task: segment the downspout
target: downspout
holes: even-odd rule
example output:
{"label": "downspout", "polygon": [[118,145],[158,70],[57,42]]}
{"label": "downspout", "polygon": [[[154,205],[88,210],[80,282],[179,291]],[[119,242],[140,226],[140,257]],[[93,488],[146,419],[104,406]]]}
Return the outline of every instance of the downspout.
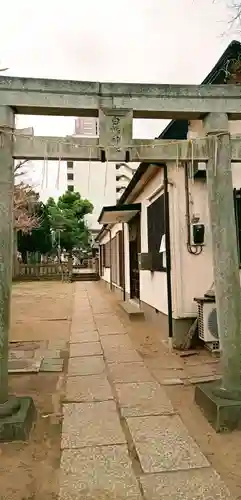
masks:
{"label": "downspout", "polygon": [[187,242],[187,246],[189,249],[190,245],[190,225],[191,221],[190,212],[189,186],[188,175],[188,167],[186,163],[184,164],[184,168],[185,188],[185,202],[186,212],[185,216],[186,220]]}
{"label": "downspout", "polygon": [[110,290],[112,291],[113,288],[112,283],[112,246],[111,233],[111,229],[108,229],[110,237],[110,242],[109,240],[110,246]]}
{"label": "downspout", "polygon": [[122,247],[123,255],[123,300],[125,303],[126,297],[126,291],[125,274],[125,227],[124,222],[122,222],[122,226],[123,240],[123,249]]}
{"label": "downspout", "polygon": [[166,249],[166,258],[167,280],[167,294],[168,316],[168,333],[169,341],[172,347],[173,329],[172,306],[172,295],[171,272],[171,253],[170,230],[170,221],[169,208],[168,185],[168,177],[167,166],[165,163],[164,168],[164,195],[165,217],[165,227]]}

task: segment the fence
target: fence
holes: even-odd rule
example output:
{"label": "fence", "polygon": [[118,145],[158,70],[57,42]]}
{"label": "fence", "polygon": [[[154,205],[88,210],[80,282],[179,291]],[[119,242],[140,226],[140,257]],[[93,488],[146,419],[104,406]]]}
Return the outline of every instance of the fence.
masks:
{"label": "fence", "polygon": [[26,280],[30,281],[35,280],[44,280],[59,279],[59,280],[63,278],[63,274],[65,274],[65,270],[58,264],[51,263],[43,264],[25,264],[19,263],[12,280],[19,280],[17,281]]}
{"label": "fence", "polygon": [[[71,281],[75,270],[79,269],[81,275],[81,270],[86,266],[74,266],[72,268],[66,263],[60,265],[59,263],[52,263],[30,264],[25,264],[19,263],[15,266],[13,278],[13,281],[26,281],[49,280],[54,280]],[[98,260],[96,259],[91,262],[90,272],[94,272],[99,274],[98,265]]]}

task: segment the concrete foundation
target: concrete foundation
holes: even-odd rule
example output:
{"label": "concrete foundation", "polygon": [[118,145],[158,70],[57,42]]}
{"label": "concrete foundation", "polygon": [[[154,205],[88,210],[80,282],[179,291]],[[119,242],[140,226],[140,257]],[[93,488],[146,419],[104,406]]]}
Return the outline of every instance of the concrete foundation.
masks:
{"label": "concrete foundation", "polygon": [[[168,336],[168,318],[167,314],[157,310],[145,302],[141,301],[141,307],[145,315],[146,319],[154,323],[160,330],[161,338],[166,340]],[[191,325],[193,322],[193,318],[183,318],[177,319],[173,318],[173,347],[177,349],[181,348]]]}
{"label": "concrete foundation", "polygon": [[[168,316],[162,312],[157,310],[148,304],[140,300],[140,307],[141,311],[143,311],[145,319],[153,323],[160,331],[160,338],[164,340],[168,339]],[[184,341],[189,330],[194,320],[193,318],[183,318],[177,319],[173,318],[173,347],[177,349],[181,349]],[[118,287],[114,284],[112,284],[112,290],[117,296],[119,300],[123,301],[123,291]],[[101,281],[106,288],[110,290],[110,283],[102,279]],[[126,301],[130,300],[130,294],[126,293]]]}
{"label": "concrete foundation", "polygon": [[217,390],[220,386],[220,380],[215,380],[217,381],[208,382],[197,385],[195,391],[195,401],[201,409],[208,420],[217,432],[223,432],[241,428],[241,400],[239,401],[231,400],[222,398],[215,395],[215,389]]}
{"label": "concrete foundation", "polygon": [[18,410],[14,413],[12,415],[0,418],[0,442],[21,441],[25,441],[27,440],[34,421],[35,420],[36,412],[34,404],[32,398],[28,397],[20,397],[19,400],[20,406]]}

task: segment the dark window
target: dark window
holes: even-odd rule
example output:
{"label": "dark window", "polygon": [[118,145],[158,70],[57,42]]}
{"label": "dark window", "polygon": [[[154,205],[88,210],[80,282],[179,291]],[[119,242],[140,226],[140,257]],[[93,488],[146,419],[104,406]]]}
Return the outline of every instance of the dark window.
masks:
{"label": "dark window", "polygon": [[155,269],[160,271],[164,271],[166,267],[164,253],[161,249],[161,244],[164,238],[165,232],[165,215],[164,194],[163,194],[147,208],[147,215],[148,237],[148,252],[152,255],[152,259]]}
{"label": "dark window", "polygon": [[238,250],[239,262],[241,265],[241,189],[237,190],[238,189],[234,189],[234,204],[235,214],[236,224],[237,238]]}
{"label": "dark window", "polygon": [[117,255],[118,251],[117,246],[117,234],[115,237],[111,239],[111,258],[112,276],[112,282],[118,285],[118,270],[117,265],[118,267]]}
{"label": "dark window", "polygon": [[67,161],[67,168],[69,169],[73,169],[73,161]]}
{"label": "dark window", "polygon": [[123,289],[124,283],[124,235],[123,231],[120,231],[117,233],[118,237],[118,244],[119,262],[119,283],[118,283]]}
{"label": "dark window", "polygon": [[100,245],[100,250],[99,254],[100,262],[100,275],[103,276],[104,274],[104,246],[102,245]]}
{"label": "dark window", "polygon": [[104,249],[103,256],[103,263],[105,268],[110,268],[110,260],[111,262],[110,250],[111,244],[110,246],[110,241],[103,245],[103,251]]}
{"label": "dark window", "polygon": [[72,185],[68,185],[67,190],[71,192],[75,191],[74,190],[74,186]]}
{"label": "dark window", "polygon": [[67,180],[74,180],[74,174],[72,173],[67,173]]}

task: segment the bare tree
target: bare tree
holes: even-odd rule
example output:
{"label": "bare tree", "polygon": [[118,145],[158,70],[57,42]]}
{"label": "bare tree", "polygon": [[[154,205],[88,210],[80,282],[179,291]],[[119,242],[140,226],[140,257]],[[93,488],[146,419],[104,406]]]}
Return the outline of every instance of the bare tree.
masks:
{"label": "bare tree", "polygon": [[240,28],[241,26],[241,0],[229,0],[227,4],[231,11],[231,17],[230,21],[231,27],[237,28],[236,27]]}
{"label": "bare tree", "polygon": [[25,233],[31,232],[31,231],[39,226],[39,220],[34,213],[34,209],[38,200],[38,195],[33,191],[32,187],[22,182],[14,186],[14,229],[18,231],[20,230]]}
{"label": "bare tree", "polygon": [[[21,230],[26,233],[31,232],[33,229],[38,227],[40,222],[38,218],[35,214],[35,206],[39,200],[39,196],[33,189],[30,185],[22,181],[17,183],[15,181],[14,190],[14,229],[17,231]],[[15,180],[25,174],[21,167],[28,161],[24,160],[17,164],[14,168],[14,176]]]}

